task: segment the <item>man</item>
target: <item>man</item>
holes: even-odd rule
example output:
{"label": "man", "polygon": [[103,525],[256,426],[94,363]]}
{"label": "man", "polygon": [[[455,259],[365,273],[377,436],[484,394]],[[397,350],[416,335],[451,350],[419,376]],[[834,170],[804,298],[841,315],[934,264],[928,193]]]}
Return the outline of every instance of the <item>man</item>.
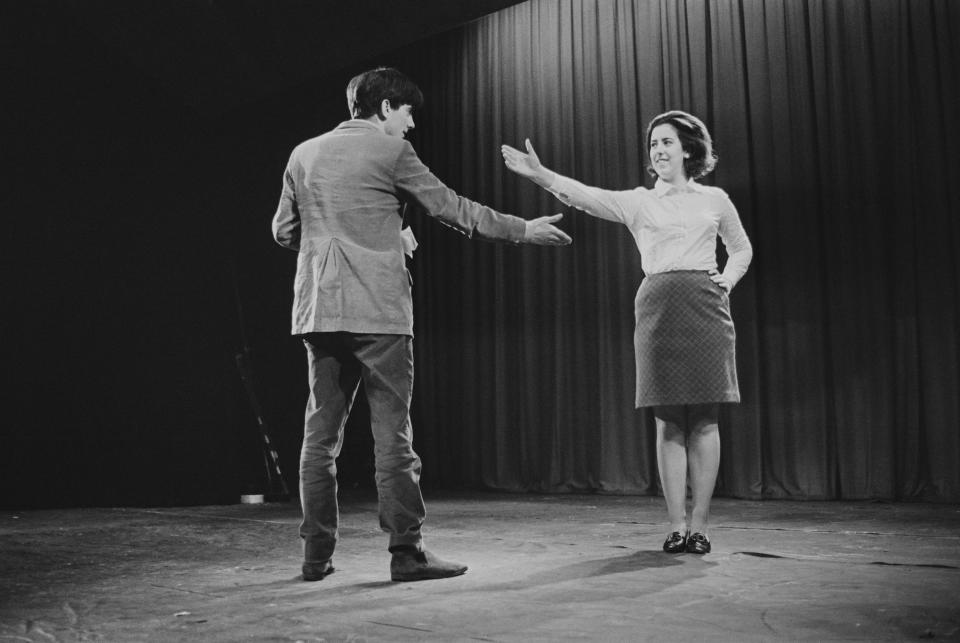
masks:
{"label": "man", "polygon": [[404,134],[414,127],[413,111],[423,103],[422,93],[410,79],[393,68],[377,68],[354,77],[347,86],[348,108],[352,117],[333,130],[296,146],[285,170],[280,204],[272,223],[276,242],[299,253],[294,289],[292,334],[302,336],[308,355],[310,392],[307,404],[300,467],[300,488],[303,516],[300,531],[304,547],[303,580],[319,580],[334,571],[331,560],[338,537],[336,463],[342,444],[344,427],[361,378],[370,404],[381,528],[388,533],[392,580],[411,581],[463,575],[466,565],[444,561],[424,549],[421,529],[425,513],[419,482],[421,463],[413,448],[409,414],[413,380],[412,315],[411,283],[403,251],[412,252],[412,237],[402,230],[402,206],[411,202],[471,238],[546,245],[568,245],[572,239],[552,225],[561,215],[525,221],[462,198],[439,181],[419,159]]}

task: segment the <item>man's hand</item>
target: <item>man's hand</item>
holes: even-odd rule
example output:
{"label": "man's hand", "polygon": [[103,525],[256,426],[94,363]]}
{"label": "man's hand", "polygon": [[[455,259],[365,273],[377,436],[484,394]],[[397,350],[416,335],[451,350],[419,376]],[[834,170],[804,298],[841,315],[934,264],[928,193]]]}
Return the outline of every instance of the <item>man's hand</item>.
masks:
{"label": "man's hand", "polygon": [[571,237],[552,224],[560,220],[564,216],[561,214],[557,214],[552,216],[546,216],[531,220],[526,221],[526,228],[524,238],[524,243],[537,245],[564,246],[572,243]]}
{"label": "man's hand", "polygon": [[501,151],[507,168],[516,173],[535,182],[542,187],[549,187],[553,179],[553,173],[542,165],[529,139],[525,139],[526,154],[508,145],[501,145]]}

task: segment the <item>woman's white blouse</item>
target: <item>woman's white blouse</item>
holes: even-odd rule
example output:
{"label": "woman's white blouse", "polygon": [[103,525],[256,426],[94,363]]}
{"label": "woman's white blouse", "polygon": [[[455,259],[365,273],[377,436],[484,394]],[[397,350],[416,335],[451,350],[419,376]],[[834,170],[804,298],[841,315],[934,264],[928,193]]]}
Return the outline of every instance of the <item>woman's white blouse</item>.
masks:
{"label": "woman's white blouse", "polygon": [[600,218],[623,223],[631,232],[639,250],[644,273],[651,274],[679,270],[717,270],[716,239],[718,234],[727,249],[728,260],[722,274],[735,285],[746,272],[752,257],[752,248],[735,207],[725,192],[721,188],[701,185],[692,180],[680,188],[659,180],[652,189],[641,187],[624,191],[613,191],[587,186],[573,179],[556,174],[554,180],[547,189],[564,203]]}

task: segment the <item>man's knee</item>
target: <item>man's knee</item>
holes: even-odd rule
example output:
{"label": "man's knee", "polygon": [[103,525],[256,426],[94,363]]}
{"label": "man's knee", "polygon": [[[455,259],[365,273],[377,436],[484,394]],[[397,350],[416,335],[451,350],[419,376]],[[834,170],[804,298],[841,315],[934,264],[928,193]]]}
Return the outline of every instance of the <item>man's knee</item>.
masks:
{"label": "man's knee", "polygon": [[420,458],[412,448],[408,446],[407,447],[390,449],[375,449],[374,454],[377,468],[392,469],[404,469],[420,465]]}

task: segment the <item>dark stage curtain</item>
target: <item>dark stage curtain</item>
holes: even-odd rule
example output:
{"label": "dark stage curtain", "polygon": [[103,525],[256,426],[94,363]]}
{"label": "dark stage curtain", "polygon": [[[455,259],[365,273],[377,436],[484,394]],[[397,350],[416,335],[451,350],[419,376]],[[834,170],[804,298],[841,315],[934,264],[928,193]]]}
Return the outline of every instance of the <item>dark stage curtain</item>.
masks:
{"label": "dark stage curtain", "polygon": [[550,195],[504,170],[498,145],[532,139],[547,166],[597,186],[623,190],[651,180],[644,173],[643,130],[651,116],[675,107],[703,117],[713,133],[721,164],[708,180],[730,193],[756,249],[750,271],[732,295],[743,403],[724,410],[721,421],[723,456],[718,493],[747,498],[859,498],[960,500],[960,357],[958,309],[960,298],[960,134],[960,3],[949,0],[801,1],[692,0],[688,1],[534,0],[503,11],[409,49],[396,60],[425,88],[427,100],[414,141],[421,155],[438,175],[463,194],[529,218],[563,210],[575,244],[567,249],[517,248],[468,241],[423,216],[412,219],[421,244],[414,261],[417,326],[416,446],[424,458],[426,480],[513,490],[657,493],[652,416],[634,409],[633,298],[642,276],[638,252],[626,228],[567,209]]}

